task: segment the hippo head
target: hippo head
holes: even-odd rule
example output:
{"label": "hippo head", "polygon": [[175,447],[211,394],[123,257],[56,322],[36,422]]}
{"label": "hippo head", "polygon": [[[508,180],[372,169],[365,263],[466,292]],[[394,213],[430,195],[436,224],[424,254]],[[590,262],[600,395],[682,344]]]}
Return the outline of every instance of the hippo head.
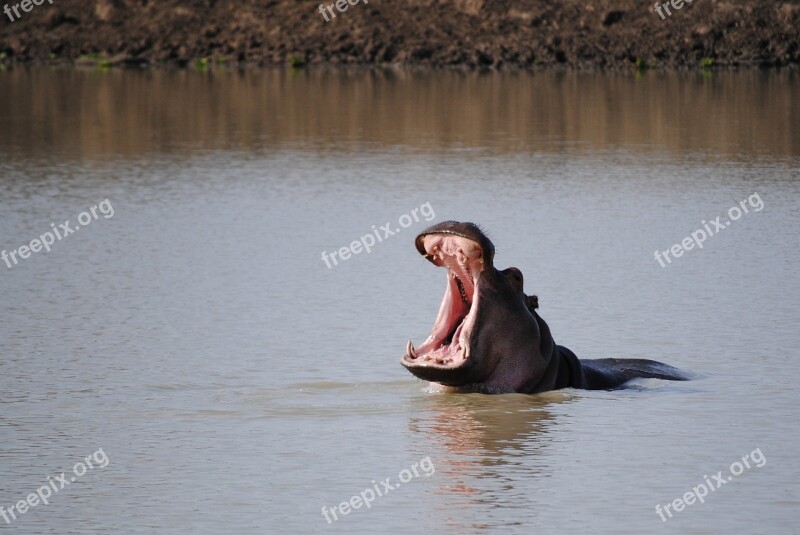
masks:
{"label": "hippo head", "polygon": [[540,351],[542,333],[535,312],[536,298],[524,295],[522,272],[513,267],[500,271],[493,266],[494,245],[475,224],[447,221],[428,228],[415,239],[417,251],[435,265],[446,269],[447,285],[437,318],[427,339],[416,349],[410,340],[401,362],[415,377],[451,387],[478,387],[495,391],[513,391],[523,384],[543,375],[547,364]]}

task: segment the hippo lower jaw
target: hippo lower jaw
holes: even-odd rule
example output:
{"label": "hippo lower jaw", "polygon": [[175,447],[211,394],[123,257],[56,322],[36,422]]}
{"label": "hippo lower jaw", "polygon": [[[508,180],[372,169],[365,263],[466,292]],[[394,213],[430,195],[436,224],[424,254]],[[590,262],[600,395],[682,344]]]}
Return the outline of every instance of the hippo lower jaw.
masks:
{"label": "hippo lower jaw", "polygon": [[428,338],[416,349],[410,339],[401,363],[417,377],[446,384],[460,381],[458,371],[468,372],[470,368],[470,337],[473,332],[478,304],[477,282],[484,267],[483,249],[477,242],[462,236],[450,233],[439,233],[422,236],[417,246],[434,265],[447,268],[448,282],[436,321]]}

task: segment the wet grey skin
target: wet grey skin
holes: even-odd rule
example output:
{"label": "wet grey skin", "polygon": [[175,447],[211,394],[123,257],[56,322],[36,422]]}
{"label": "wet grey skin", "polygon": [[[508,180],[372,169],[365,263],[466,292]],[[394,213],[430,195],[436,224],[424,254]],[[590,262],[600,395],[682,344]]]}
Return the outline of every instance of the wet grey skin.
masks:
{"label": "wet grey skin", "polygon": [[679,381],[690,379],[685,373],[673,367],[653,360],[637,359],[578,359],[572,351],[555,343],[548,326],[538,313],[538,297],[524,295],[523,276],[519,269],[511,267],[501,271],[493,266],[495,246],[477,225],[466,222],[446,221],[432,226],[417,236],[415,243],[417,250],[432,263],[447,270],[447,286],[437,319],[429,337],[417,348],[409,340],[401,364],[418,378],[458,389],[491,393],[537,393],[570,387],[585,389],[614,389],[635,378],[654,378]]}

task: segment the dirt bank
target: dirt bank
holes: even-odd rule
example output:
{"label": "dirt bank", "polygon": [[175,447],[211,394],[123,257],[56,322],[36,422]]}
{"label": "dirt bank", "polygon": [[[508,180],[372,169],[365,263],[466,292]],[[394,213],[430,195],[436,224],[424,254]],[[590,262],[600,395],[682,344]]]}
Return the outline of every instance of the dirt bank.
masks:
{"label": "dirt bank", "polygon": [[671,15],[661,18],[651,2],[639,0],[602,1],[502,0],[371,0],[358,0],[343,13],[333,8],[337,16],[327,23],[318,10],[319,1],[287,0],[192,1],[114,0],[45,0],[41,6],[26,4],[31,12],[18,11],[21,16],[13,22],[0,11],[0,62],[12,63],[109,59],[110,63],[204,65],[196,60],[207,57],[209,62],[238,62],[260,65],[291,62],[298,63],[368,64],[385,63],[443,66],[507,66],[562,65],[574,67],[628,67],[638,61],[656,67],[698,67],[701,63],[725,66],[787,66],[800,64],[800,6],[799,2],[745,0],[741,2],[708,0],[695,0],[678,10],[670,6]]}

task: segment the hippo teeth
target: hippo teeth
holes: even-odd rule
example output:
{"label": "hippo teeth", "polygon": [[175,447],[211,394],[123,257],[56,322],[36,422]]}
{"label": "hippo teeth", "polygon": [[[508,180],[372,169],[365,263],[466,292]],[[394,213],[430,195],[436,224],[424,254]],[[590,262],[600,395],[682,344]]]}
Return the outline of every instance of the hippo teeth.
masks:
{"label": "hippo teeth", "polygon": [[406,348],[407,353],[410,357],[414,359],[418,358],[418,356],[411,340],[409,340],[407,344],[407,350]]}

